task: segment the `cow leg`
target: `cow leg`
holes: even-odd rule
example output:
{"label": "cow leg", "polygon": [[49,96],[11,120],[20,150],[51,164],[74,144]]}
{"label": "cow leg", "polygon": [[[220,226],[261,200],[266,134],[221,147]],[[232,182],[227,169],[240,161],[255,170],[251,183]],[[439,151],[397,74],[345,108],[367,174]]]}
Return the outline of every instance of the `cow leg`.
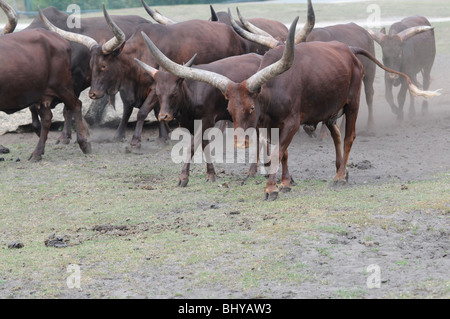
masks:
{"label": "cow leg", "polygon": [[393,93],[393,87],[392,80],[390,80],[386,75],[385,80],[385,97],[387,101],[391,108],[391,111],[395,114],[399,116],[399,108],[395,105]]}
{"label": "cow leg", "polygon": [[334,145],[335,145],[336,159],[336,172],[338,173],[341,167],[343,162],[342,151],[342,142],[340,129],[338,127],[335,123],[327,123],[327,126],[333,139]]}
{"label": "cow leg", "polygon": [[286,150],[283,155],[281,159],[282,168],[282,172],[281,183],[279,188],[281,192],[285,193],[291,191],[291,181],[292,181],[288,168],[288,150]]}
{"label": "cow leg", "polygon": [[[422,75],[423,73],[423,90],[428,90],[430,86],[431,80],[430,71],[431,73],[431,67],[427,67],[427,68],[423,70]],[[426,99],[424,99],[422,103],[422,115],[424,115],[428,114],[428,100]]]}
{"label": "cow leg", "polygon": [[[215,182],[216,178],[215,180],[216,175],[213,163],[212,164],[212,160],[209,155],[210,154],[205,154],[206,160],[206,182]],[[203,151],[205,148],[209,143],[209,141],[203,141],[202,143]]]}
{"label": "cow leg", "polygon": [[65,104],[70,108],[69,113],[73,114],[75,120],[77,135],[77,142],[80,148],[84,154],[89,154],[92,152],[92,148],[90,142],[88,142],[87,137],[89,134],[87,124],[83,118],[81,108],[82,108],[82,104],[80,100],[74,96],[72,99],[71,104]]}
{"label": "cow leg", "polygon": [[206,161],[206,182],[215,182],[216,178],[216,175],[213,163],[210,152],[205,152],[205,148],[209,145],[211,141],[209,140],[204,140],[203,137],[206,130],[210,128],[213,128],[215,124],[213,120],[211,122],[211,120],[207,118],[202,120],[202,148]]}
{"label": "cow leg", "polygon": [[41,131],[41,123],[40,123],[38,110],[39,106],[38,104],[33,104],[33,105],[29,107],[32,117],[32,126],[33,130],[39,138]]}
{"label": "cow leg", "polygon": [[63,108],[64,126],[60,136],[57,140],[56,144],[63,143],[61,144],[66,144],[66,145],[70,143],[72,130],[72,114],[67,108],[65,104]]}
{"label": "cow leg", "polygon": [[189,181],[190,167],[191,160],[195,153],[195,143],[194,136],[191,136],[191,145],[190,150],[191,150],[190,154],[186,154],[187,156],[185,163],[182,168],[181,172],[179,176],[178,185],[180,187],[186,187]]}
{"label": "cow leg", "polygon": [[155,96],[155,92],[153,89],[150,94],[149,94],[140,108],[138,113],[137,116],[137,121],[135,131],[132,138],[130,145],[133,147],[140,148],[141,146],[141,139],[144,122],[151,110],[153,109],[157,102],[157,100]]}
{"label": "cow leg", "polygon": [[36,162],[41,160],[43,155],[45,151],[45,144],[47,140],[50,128],[53,115],[51,111],[49,102],[45,102],[40,105],[37,111],[41,119],[41,131],[39,135],[40,136],[39,141],[37,146],[29,158],[30,161]]}
{"label": "cow leg", "polygon": [[323,123],[322,122],[321,129],[319,135],[319,141],[323,141],[328,135],[328,133],[326,129],[326,125]]}
{"label": "cow leg", "polygon": [[400,89],[397,97],[399,108],[399,112],[397,118],[398,122],[402,122],[404,117],[404,115],[403,108],[406,100],[407,86],[406,82],[402,81]]}
{"label": "cow leg", "polygon": [[365,76],[363,82],[364,80],[364,85],[366,102],[368,107],[368,112],[367,133],[370,134],[374,134],[375,132],[375,126],[373,108],[373,103],[374,91],[373,87],[374,77],[371,77]]}
{"label": "cow leg", "polygon": [[128,103],[123,99],[123,112],[121,120],[119,125],[113,138],[115,142],[116,141],[121,141],[126,138],[125,137],[125,132],[127,124],[131,116],[133,109],[133,105]]}
{"label": "cow leg", "polygon": [[[270,201],[274,200],[278,197],[277,178],[277,172],[279,167],[279,163],[282,162],[282,158],[284,157],[288,147],[292,140],[299,127],[299,123],[295,122],[290,125],[289,124],[279,130],[280,137],[279,138],[279,143],[275,146],[275,150],[271,154],[271,158],[270,173],[264,190],[265,194],[265,199]],[[286,158],[285,164],[287,169],[287,153]]]}
{"label": "cow leg", "polygon": [[[347,107],[347,111],[345,112],[346,120],[345,134],[344,143],[344,152],[341,164],[336,163],[336,167],[340,166],[337,170],[337,174],[334,179],[334,184],[346,184],[348,180],[347,164],[352,145],[356,136],[356,122],[358,111],[358,105],[359,101],[354,101],[355,106],[351,107],[349,104]],[[339,158],[339,153],[337,153],[336,157]]]}

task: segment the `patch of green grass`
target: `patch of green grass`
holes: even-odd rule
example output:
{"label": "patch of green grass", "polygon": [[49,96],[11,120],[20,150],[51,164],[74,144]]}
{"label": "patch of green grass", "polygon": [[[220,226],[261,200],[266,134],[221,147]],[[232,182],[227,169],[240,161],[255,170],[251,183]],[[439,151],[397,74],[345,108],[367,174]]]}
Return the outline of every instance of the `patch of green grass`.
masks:
{"label": "patch of green grass", "polygon": [[337,291],[333,293],[333,298],[338,299],[360,299],[365,297],[367,293],[365,290],[361,289],[352,289],[348,288],[350,289],[340,289]]}

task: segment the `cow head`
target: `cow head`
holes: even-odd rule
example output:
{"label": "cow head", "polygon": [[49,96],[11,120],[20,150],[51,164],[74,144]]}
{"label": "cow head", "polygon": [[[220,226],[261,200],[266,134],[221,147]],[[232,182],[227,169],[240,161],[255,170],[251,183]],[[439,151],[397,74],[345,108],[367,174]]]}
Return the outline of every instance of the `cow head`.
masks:
{"label": "cow head", "polygon": [[5,13],[7,15],[8,21],[6,25],[3,30],[0,31],[0,34],[5,34],[12,33],[16,27],[18,22],[18,16],[15,10],[7,3],[3,0],[0,0],[0,7]]}
{"label": "cow head", "polygon": [[[184,96],[184,91],[183,86],[184,82],[184,78],[179,77],[162,69],[158,70],[148,65],[137,59],[134,60],[154,79],[154,90],[160,105],[160,110],[158,118],[159,121],[172,121],[185,101]],[[197,55],[193,55],[195,56],[183,66],[190,67],[192,66]]]}
{"label": "cow head", "polygon": [[101,98],[106,94],[111,95],[115,95],[120,88],[121,70],[120,65],[116,61],[122,51],[125,44],[126,37],[122,30],[116,25],[107,12],[103,3],[103,12],[107,23],[114,35],[110,40],[102,44],[97,43],[97,41],[88,36],[83,35],[70,32],[60,29],[53,25],[44,15],[39,8],[40,17],[48,29],[58,34],[67,40],[84,45],[90,50],[91,54],[90,66],[91,70],[91,87],[89,95],[92,99],[97,99]]}
{"label": "cow head", "polygon": [[[294,48],[295,28],[298,20],[298,16],[292,24],[289,30],[287,44],[283,47],[277,48],[284,51],[280,60],[261,69],[255,74],[246,80],[240,83],[236,83],[223,75],[205,70],[195,69],[180,65],[167,58],[154,44],[146,34],[142,32],[145,41],[157,63],[171,73],[182,78],[186,78],[207,83],[214,86],[219,89],[228,101],[228,110],[233,119],[236,132],[243,132],[250,128],[256,128],[257,126],[261,109],[258,103],[258,98],[261,88],[266,82],[289,69],[293,63],[294,55]],[[248,141],[240,139],[238,134],[238,142],[236,146],[248,146]]]}
{"label": "cow head", "polygon": [[[435,29],[430,26],[418,26],[416,27],[412,27],[405,30],[396,34],[391,35],[387,35],[384,27],[381,31],[374,31],[370,30],[369,32],[373,39],[380,45],[382,49],[383,59],[383,64],[387,67],[396,71],[400,71],[402,65],[403,59],[403,51],[406,41],[410,38],[418,34]],[[395,74],[390,73],[386,73],[386,78],[392,80],[395,85],[399,85],[399,76]]]}

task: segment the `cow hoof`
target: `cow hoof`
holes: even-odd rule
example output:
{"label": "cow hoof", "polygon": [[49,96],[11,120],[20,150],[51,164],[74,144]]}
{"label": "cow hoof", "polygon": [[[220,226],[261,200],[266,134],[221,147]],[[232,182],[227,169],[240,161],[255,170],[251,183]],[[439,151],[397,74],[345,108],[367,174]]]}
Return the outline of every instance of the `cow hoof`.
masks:
{"label": "cow hoof", "polygon": [[113,142],[123,142],[125,140],[125,136],[114,136],[112,139]]}
{"label": "cow hoof", "polygon": [[291,188],[289,187],[280,186],[280,191],[283,193],[287,193],[291,191]]}
{"label": "cow hoof", "polygon": [[92,148],[91,143],[87,142],[83,142],[85,143],[80,143],[80,147],[83,153],[86,154],[91,154],[92,152]]}
{"label": "cow hoof", "polygon": [[216,175],[210,175],[212,176],[207,176],[206,181],[207,182],[215,183],[214,182],[216,181],[215,176]]}
{"label": "cow hoof", "polygon": [[161,146],[165,146],[165,145],[169,144],[169,139],[164,137],[158,137],[157,142],[157,144]]}
{"label": "cow hoof", "polygon": [[275,201],[278,197],[278,192],[274,192],[270,193],[266,193],[265,196],[265,200],[270,201]]}
{"label": "cow hoof", "polygon": [[189,179],[180,180],[182,179],[180,179],[178,183],[178,187],[186,187],[189,181]]}
{"label": "cow hoof", "polygon": [[31,154],[31,155],[28,160],[32,162],[38,162],[42,160],[42,156],[41,155]]}
{"label": "cow hoof", "polygon": [[347,180],[337,180],[333,181],[333,182],[332,186],[336,187],[340,187],[345,186],[348,184]]}
{"label": "cow hoof", "polygon": [[56,142],[56,144],[60,144],[59,143],[66,145],[70,144],[70,140],[72,139],[64,137],[62,137],[62,136],[58,138]]}
{"label": "cow hoof", "polygon": [[290,181],[291,186],[297,186],[298,185],[296,181],[295,183],[295,181],[291,176],[291,183]]}

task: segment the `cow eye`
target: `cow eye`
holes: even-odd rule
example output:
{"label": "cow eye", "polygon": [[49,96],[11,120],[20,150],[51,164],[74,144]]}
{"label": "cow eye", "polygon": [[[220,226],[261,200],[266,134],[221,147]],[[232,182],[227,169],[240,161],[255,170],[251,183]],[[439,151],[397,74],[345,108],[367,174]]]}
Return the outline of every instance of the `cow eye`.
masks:
{"label": "cow eye", "polygon": [[252,105],[250,109],[251,109],[251,111],[252,113],[255,109],[255,105]]}

